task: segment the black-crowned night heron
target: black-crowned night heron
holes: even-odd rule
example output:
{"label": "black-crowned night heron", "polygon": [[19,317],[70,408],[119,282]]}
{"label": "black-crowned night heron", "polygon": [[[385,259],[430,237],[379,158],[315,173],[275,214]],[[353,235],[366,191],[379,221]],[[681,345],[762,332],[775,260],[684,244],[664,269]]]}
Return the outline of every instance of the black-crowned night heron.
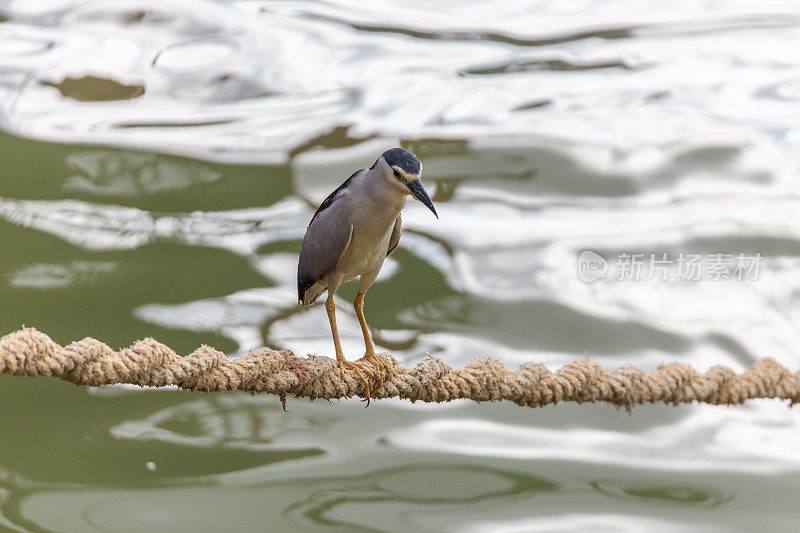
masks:
{"label": "black-crowned night heron", "polygon": [[311,305],[326,289],[328,293],[325,303],[340,371],[344,373],[345,368],[354,369],[365,385],[365,394],[367,399],[383,384],[383,375],[379,376],[379,384],[372,392],[364,375],[373,376],[361,363],[347,361],[342,353],[335,316],[334,294],[341,284],[360,275],[359,289],[354,301],[354,307],[361,327],[366,349],[365,358],[376,358],[378,365],[388,376],[389,368],[381,358],[376,356],[364,315],[364,295],[376,279],[385,259],[397,247],[401,232],[401,210],[410,194],[425,205],[439,218],[432,202],[421,183],[421,163],[413,153],[400,147],[385,151],[370,168],[355,172],[323,201],[311,219],[301,246],[298,268],[298,296],[301,306]]}

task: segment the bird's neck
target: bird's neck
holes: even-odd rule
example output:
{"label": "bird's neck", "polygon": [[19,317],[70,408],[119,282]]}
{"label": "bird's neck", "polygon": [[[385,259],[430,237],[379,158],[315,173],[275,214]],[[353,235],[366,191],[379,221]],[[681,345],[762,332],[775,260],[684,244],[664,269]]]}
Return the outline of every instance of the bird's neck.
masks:
{"label": "bird's neck", "polygon": [[408,195],[403,193],[392,187],[388,187],[384,184],[368,181],[366,184],[369,199],[382,211],[387,213],[392,220],[398,215],[407,202]]}

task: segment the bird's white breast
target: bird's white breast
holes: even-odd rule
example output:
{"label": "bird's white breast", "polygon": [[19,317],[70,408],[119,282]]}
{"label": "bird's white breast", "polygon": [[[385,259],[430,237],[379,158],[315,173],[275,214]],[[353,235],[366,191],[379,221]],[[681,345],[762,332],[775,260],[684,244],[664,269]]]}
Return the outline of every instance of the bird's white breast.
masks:
{"label": "bird's white breast", "polygon": [[379,269],[386,257],[395,221],[406,201],[406,196],[393,194],[377,197],[359,183],[350,191],[346,200],[352,204],[351,213],[355,214],[351,219],[353,232],[350,243],[335,270],[342,276],[343,281]]}
{"label": "bird's white breast", "polygon": [[351,279],[356,276],[380,267],[387,254],[392,227],[384,229],[383,234],[379,234],[372,229],[368,230],[354,228],[353,236],[350,245],[344,255],[341,265],[345,279]]}

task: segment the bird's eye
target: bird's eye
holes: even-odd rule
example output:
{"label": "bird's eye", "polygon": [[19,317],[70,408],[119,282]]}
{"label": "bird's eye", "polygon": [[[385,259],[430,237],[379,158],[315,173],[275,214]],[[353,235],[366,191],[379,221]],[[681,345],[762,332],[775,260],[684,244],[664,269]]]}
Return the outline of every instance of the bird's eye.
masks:
{"label": "bird's eye", "polygon": [[400,179],[401,179],[401,176],[397,169],[393,169],[393,173],[395,178]]}

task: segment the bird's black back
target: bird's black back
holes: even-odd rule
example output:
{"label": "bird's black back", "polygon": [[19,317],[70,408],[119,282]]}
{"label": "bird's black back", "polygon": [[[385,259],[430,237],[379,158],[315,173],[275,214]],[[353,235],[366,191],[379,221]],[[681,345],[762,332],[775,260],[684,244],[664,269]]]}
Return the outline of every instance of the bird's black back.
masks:
{"label": "bird's black back", "polygon": [[[354,173],[331,193],[326,197],[315,212],[308,225],[310,227],[318,215],[335,203],[337,197],[340,192],[348,188],[352,181],[353,177],[362,170],[354,172]],[[298,299],[302,302],[306,293],[319,279],[319,277],[311,276],[307,276],[300,272],[300,268],[298,268],[298,276],[297,280],[298,294]]]}
{"label": "bird's black back", "polygon": [[345,190],[350,184],[354,176],[360,172],[361,170],[355,172],[349,177],[344,182],[325,198],[318,208],[315,212],[312,218],[309,223],[309,227],[313,223],[314,219],[322,212],[333,204],[339,192]]}

